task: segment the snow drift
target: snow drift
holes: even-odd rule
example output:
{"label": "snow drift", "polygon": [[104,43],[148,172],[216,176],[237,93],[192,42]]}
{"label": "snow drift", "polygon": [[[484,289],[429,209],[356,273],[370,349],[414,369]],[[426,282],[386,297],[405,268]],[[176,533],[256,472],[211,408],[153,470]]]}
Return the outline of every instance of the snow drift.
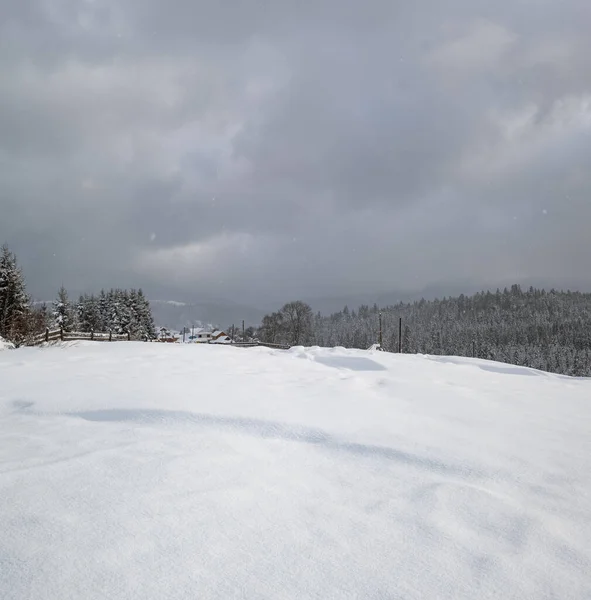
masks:
{"label": "snow drift", "polygon": [[14,349],[14,344],[5,340],[5,339],[0,336],[0,351],[10,349]]}
{"label": "snow drift", "polygon": [[377,599],[582,599],[591,597],[591,382],[478,360],[395,355],[359,351],[296,348],[289,352],[192,345],[78,342],[74,347],[21,349],[0,355],[0,597],[7,600],[212,598]]}

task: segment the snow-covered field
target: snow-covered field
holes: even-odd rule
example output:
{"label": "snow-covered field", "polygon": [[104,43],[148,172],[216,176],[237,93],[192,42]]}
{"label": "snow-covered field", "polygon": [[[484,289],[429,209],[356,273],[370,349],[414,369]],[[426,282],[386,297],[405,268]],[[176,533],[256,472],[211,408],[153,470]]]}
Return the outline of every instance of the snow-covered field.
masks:
{"label": "snow-covered field", "polygon": [[86,342],[63,347],[8,350],[0,353],[0,597],[4,600],[288,599],[587,599],[591,598],[591,383],[478,360],[395,355],[348,350],[295,349],[289,352],[192,345]]}

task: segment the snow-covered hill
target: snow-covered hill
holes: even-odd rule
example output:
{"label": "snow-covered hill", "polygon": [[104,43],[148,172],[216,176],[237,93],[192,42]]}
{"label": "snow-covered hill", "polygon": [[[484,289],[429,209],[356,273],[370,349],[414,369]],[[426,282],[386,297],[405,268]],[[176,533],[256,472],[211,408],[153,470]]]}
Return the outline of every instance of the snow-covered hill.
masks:
{"label": "snow-covered hill", "polygon": [[591,597],[591,383],[505,365],[467,359],[403,356],[356,351],[295,348],[288,352],[213,346],[87,342],[61,348],[25,349],[0,354],[0,597],[5,600],[258,598],[279,599],[587,599]]}

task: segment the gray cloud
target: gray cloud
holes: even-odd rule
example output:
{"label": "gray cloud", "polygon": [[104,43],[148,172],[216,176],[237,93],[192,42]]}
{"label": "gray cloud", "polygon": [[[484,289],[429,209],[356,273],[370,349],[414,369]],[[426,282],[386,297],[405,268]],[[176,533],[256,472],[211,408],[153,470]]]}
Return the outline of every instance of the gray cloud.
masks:
{"label": "gray cloud", "polygon": [[587,32],[591,9],[587,0],[490,2],[461,0],[408,3],[377,0],[362,2],[260,0],[215,2],[135,0],[9,1],[0,22],[0,236],[19,254],[34,295],[48,297],[62,283],[77,290],[116,285],[138,285],[196,298],[217,297],[266,304],[288,298],[408,290],[462,282],[474,287],[531,280],[591,286],[588,266],[591,174],[591,44]]}

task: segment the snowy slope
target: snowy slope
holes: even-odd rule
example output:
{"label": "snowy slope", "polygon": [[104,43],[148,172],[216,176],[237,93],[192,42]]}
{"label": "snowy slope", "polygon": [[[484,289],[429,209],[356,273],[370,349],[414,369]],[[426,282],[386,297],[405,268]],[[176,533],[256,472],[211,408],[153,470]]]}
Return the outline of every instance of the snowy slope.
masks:
{"label": "snowy slope", "polygon": [[7,600],[232,599],[561,599],[591,599],[591,383],[483,361],[394,355],[345,350],[295,349],[289,352],[209,346],[129,343],[95,344],[88,342],[62,348],[24,349],[0,354],[0,598]]}

